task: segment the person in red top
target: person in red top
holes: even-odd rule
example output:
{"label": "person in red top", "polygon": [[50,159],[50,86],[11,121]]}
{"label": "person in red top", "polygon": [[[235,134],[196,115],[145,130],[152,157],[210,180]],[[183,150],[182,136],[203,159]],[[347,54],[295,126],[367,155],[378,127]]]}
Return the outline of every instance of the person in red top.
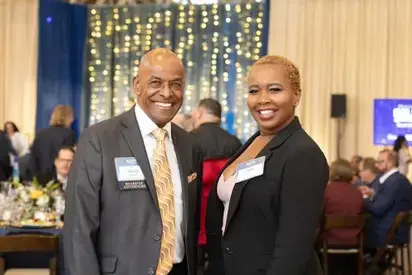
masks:
{"label": "person in red top", "polygon": [[199,262],[200,274],[204,266],[205,257],[203,249],[207,242],[206,238],[205,221],[207,202],[210,191],[222,169],[231,156],[232,157],[241,146],[241,143],[238,138],[221,128],[222,107],[217,100],[210,98],[205,98],[200,101],[193,113],[192,117],[195,128],[192,132],[196,139],[202,150],[204,160],[203,163],[202,186],[200,233],[198,238],[199,252]]}
{"label": "person in red top", "polygon": [[[332,163],[330,167],[330,182],[327,187],[325,195],[324,210],[324,214],[327,216],[355,216],[364,213],[364,201],[361,193],[356,186],[352,184],[353,176],[355,172],[347,160],[337,160]],[[352,247],[357,245],[357,239],[356,237],[360,230],[348,229],[337,229],[329,232],[328,239],[328,243],[330,247],[336,246],[339,247]]]}
{"label": "person in red top", "polygon": [[[326,189],[324,205],[324,214],[327,216],[355,216],[363,213],[364,209],[364,201],[361,193],[353,182],[358,179],[354,176],[356,172],[347,160],[336,160],[330,166],[330,181]],[[328,244],[329,248],[350,248],[357,247],[357,236],[360,232],[355,229],[336,229],[328,232]],[[330,255],[328,258],[330,273],[328,274],[343,275],[355,274],[356,264],[355,258],[344,255]]]}

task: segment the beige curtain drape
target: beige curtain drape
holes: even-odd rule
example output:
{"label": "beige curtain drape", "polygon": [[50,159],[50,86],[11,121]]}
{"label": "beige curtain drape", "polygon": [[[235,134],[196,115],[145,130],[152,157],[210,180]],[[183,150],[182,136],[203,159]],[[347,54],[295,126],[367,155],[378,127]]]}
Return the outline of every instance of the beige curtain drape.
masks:
{"label": "beige curtain drape", "polygon": [[32,137],[35,130],[36,106],[37,74],[37,49],[38,33],[37,28],[38,22],[38,1],[32,0],[0,0],[0,117],[1,129],[3,126],[3,122],[7,120],[11,120],[15,122],[22,132]]}
{"label": "beige curtain drape", "polygon": [[365,156],[377,156],[378,149],[373,144],[373,98],[412,98],[412,0],[271,0],[269,47],[269,53],[287,56],[300,68],[303,82],[303,98],[297,110],[304,127],[319,144],[329,159],[335,159],[337,142],[335,121],[330,118],[330,95],[334,93],[345,93],[348,97],[348,113],[345,130],[341,143],[341,157],[348,158],[355,153]]}

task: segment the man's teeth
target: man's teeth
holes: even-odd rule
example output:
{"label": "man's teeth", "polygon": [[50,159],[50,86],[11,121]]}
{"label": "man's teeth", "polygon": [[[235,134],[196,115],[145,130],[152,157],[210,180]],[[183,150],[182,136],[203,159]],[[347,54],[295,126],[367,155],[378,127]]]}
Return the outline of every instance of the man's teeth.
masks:
{"label": "man's teeth", "polygon": [[170,103],[155,102],[155,105],[159,106],[157,107],[166,108],[170,108],[172,104]]}
{"label": "man's teeth", "polygon": [[262,110],[258,112],[261,113],[259,114],[266,115],[274,113],[274,110]]}

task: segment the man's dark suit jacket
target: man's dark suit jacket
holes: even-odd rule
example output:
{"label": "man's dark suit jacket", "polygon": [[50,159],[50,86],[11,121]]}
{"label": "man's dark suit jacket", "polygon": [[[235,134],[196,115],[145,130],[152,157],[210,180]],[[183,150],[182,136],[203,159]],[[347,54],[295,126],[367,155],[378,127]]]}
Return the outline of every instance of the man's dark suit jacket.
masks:
{"label": "man's dark suit jacket", "polygon": [[[66,193],[66,207],[64,229],[64,255],[66,264],[66,275],[90,275],[105,274],[128,275],[146,275],[155,274],[160,254],[160,243],[162,231],[162,224],[153,175],[135,115],[134,108],[121,115],[90,127],[81,136],[69,176]],[[193,136],[172,123],[172,137],[180,169],[183,199],[183,216],[185,255],[190,275],[196,275],[197,247],[197,238],[199,230],[199,209],[202,161],[200,150],[196,144]],[[145,177],[146,188],[124,191],[120,190],[115,171],[115,160],[119,157],[135,157]]]}
{"label": "man's dark suit jacket", "polygon": [[35,175],[42,174],[50,174],[50,176],[53,176],[55,172],[54,161],[59,151],[63,147],[67,146],[74,147],[76,140],[75,133],[71,129],[63,127],[55,126],[50,127],[42,130],[37,133],[35,138],[31,149],[32,165]]}
{"label": "man's dark suit jacket", "polygon": [[196,138],[196,139],[203,151],[203,156],[205,160],[212,159],[224,159],[232,157],[237,150],[241,147],[241,143],[237,137],[229,133],[220,127],[219,123],[205,123],[200,126],[192,131]]}
{"label": "man's dark suit jacket", "polygon": [[[412,188],[411,184],[405,176],[398,172],[395,172],[381,184],[378,182],[374,183],[373,187],[375,190],[376,194],[373,200],[366,199],[366,209],[372,214],[373,230],[367,233],[372,236],[367,237],[374,241],[372,245],[375,247],[379,247],[384,244],[385,237],[388,232],[398,213],[404,211],[408,212],[412,210]],[[407,243],[409,240],[409,226],[406,224],[402,224],[398,230],[396,236],[396,241],[402,243]]]}
{"label": "man's dark suit jacket", "polygon": [[[210,262],[207,275],[313,275],[322,274],[319,262],[313,248],[321,214],[325,189],[329,175],[327,162],[324,155],[318,146],[301,127],[299,121],[296,117],[286,128],[276,135],[258,155],[266,157],[263,175],[235,184],[230,201],[225,233],[222,237],[222,221],[224,207],[217,194],[217,185],[212,189],[208,203],[206,222],[207,238],[207,249]],[[233,157],[227,165],[233,162],[252,142],[260,133],[256,133]]]}

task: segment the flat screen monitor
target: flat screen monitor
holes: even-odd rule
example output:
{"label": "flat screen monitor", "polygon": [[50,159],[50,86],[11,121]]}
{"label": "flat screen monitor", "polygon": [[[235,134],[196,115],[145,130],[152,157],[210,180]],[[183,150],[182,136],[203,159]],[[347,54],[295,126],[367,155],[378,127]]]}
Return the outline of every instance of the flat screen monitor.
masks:
{"label": "flat screen monitor", "polygon": [[412,98],[410,99],[374,99],[374,145],[392,146],[398,135],[404,135],[408,141],[408,143],[412,145]]}

